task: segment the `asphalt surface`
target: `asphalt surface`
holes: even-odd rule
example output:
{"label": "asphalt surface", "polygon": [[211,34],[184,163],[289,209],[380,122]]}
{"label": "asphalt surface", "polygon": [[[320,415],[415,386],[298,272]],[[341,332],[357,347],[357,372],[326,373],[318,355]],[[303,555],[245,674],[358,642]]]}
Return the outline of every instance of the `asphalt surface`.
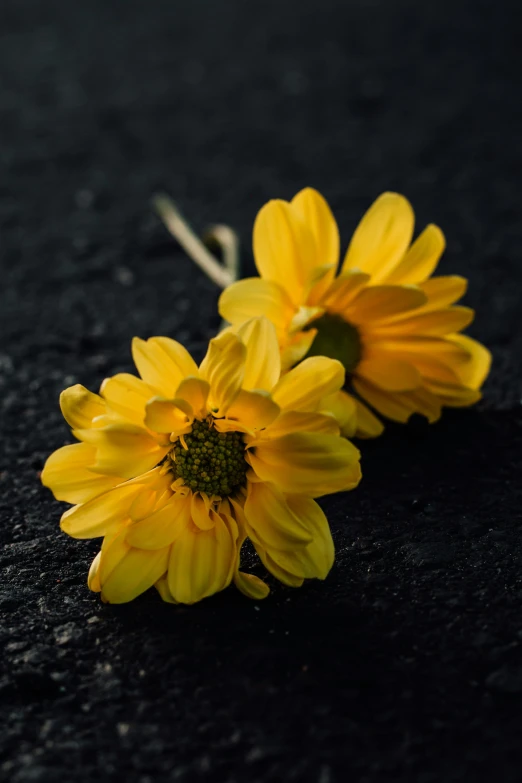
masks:
{"label": "asphalt surface", "polygon": [[[516,2],[311,2],[216,2],[3,0],[0,11],[0,408],[2,419],[0,478],[0,696],[1,702],[0,779],[15,782],[181,781],[359,783],[459,783],[494,778],[505,783],[520,781],[522,700],[522,563],[520,471],[522,464],[521,198],[522,138],[520,11]],[[364,481],[356,492],[322,500],[333,528],[338,558],[328,580],[293,591],[271,581],[272,595],[258,606],[231,589],[192,608],[163,605],[154,590],[127,606],[104,606],[84,583],[97,542],[75,542],[58,531],[62,508],[38,482],[46,455],[70,439],[57,405],[61,389],[78,381],[95,390],[104,376],[131,369],[131,336],[171,335],[199,355],[217,327],[217,292],[173,243],[149,206],[152,193],[166,189],[199,231],[216,220],[232,224],[241,235],[245,273],[252,271],[250,232],[257,209],[271,197],[289,197],[306,184],[322,190],[336,212],[345,244],[364,210],[385,188],[404,192],[416,208],[419,228],[431,221],[442,226],[449,242],[440,270],[470,277],[466,302],[478,311],[470,332],[493,350],[494,364],[481,404],[472,411],[451,411],[436,425],[390,426],[379,441],[363,444]]]}

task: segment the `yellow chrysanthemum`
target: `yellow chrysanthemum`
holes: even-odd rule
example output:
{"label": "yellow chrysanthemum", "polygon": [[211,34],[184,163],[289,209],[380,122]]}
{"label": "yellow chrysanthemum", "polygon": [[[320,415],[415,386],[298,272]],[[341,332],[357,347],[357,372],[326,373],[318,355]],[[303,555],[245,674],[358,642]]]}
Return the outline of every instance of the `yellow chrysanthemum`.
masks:
{"label": "yellow chrysanthemum", "polygon": [[327,493],[354,488],[360,480],[359,451],[340,436],[336,419],[318,412],[322,397],[339,391],[345,378],[340,362],[321,357],[310,358],[282,377],[278,342],[273,326],[265,319],[252,319],[234,334],[222,334],[211,341],[206,356],[199,368],[182,345],[166,337],[133,340],[133,357],[141,378],[122,373],[104,381],[97,396],[78,384],[61,393],[61,411],[80,443],[59,448],[47,461],[41,478],[57,499],[77,504],[62,515],[61,528],[75,538],[105,537],[91,568],[87,584],[107,602],[127,602],[155,584],[163,600],[190,604],[225,588],[233,580],[246,595],[260,600],[269,592],[263,580],[239,571],[240,549],[249,536],[267,569],[286,585],[300,586],[305,578],[325,578],[333,563],[334,549],[326,517],[314,499]]}
{"label": "yellow chrysanthemum", "polygon": [[283,370],[296,365],[304,356],[323,355],[340,360],[347,372],[347,381],[358,397],[340,391],[324,401],[324,409],[333,412],[346,436],[374,437],[382,433],[382,424],[360,399],[364,399],[374,410],[395,421],[406,422],[413,413],[424,414],[431,423],[439,418],[442,406],[468,406],[480,399],[480,388],[490,368],[491,356],[485,347],[459,332],[471,322],[475,313],[470,308],[453,305],[466,291],[467,281],[460,276],[431,277],[446,244],[440,228],[430,224],[411,245],[415,217],[409,202],[400,194],[384,193],[374,202],[355,231],[337,278],[340,247],[338,227],[327,203],[317,191],[307,188],[298,193],[291,202],[272,200],[260,210],[255,223],[253,240],[255,261],[261,277],[241,280],[230,285],[220,296],[220,314],[235,326],[250,317],[264,315],[275,324],[282,354]]}

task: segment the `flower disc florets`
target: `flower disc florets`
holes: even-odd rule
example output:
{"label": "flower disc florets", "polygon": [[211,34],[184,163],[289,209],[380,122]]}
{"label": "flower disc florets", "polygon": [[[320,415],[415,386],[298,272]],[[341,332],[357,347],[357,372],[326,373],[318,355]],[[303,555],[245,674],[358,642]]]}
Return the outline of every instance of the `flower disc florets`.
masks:
{"label": "flower disc florets", "polygon": [[358,330],[344,318],[336,314],[326,313],[305,327],[305,331],[312,328],[316,329],[317,333],[311,346],[306,356],[327,356],[340,361],[348,373],[352,373],[358,365],[362,355],[361,341]]}
{"label": "flower disc florets", "polygon": [[169,455],[176,476],[183,479],[186,485],[194,492],[204,492],[209,496],[215,495],[223,497],[228,496],[245,483],[248,465],[244,457],[244,442],[241,434],[237,432],[220,433],[213,427],[211,422],[194,420],[191,433],[184,436],[184,442],[178,441]]}

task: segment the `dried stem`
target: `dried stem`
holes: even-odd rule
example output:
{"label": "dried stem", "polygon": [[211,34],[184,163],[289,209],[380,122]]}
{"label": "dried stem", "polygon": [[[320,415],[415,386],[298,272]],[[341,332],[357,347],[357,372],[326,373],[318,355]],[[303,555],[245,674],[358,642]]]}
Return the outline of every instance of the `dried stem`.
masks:
{"label": "dried stem", "polygon": [[154,207],[168,230],[192,259],[216,285],[223,289],[236,280],[238,276],[239,257],[237,236],[229,227],[222,225],[213,226],[207,233],[206,238],[218,243],[222,249],[224,260],[224,265],[211,253],[200,238],[196,235],[170,198],[162,193],[153,198]]}

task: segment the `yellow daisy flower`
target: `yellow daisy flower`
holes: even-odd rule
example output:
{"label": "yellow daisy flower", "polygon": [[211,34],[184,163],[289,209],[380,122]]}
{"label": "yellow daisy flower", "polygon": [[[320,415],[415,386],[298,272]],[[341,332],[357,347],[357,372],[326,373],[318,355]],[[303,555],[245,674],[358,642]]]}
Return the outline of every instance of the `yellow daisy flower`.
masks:
{"label": "yellow daisy flower", "polygon": [[304,357],[323,355],[339,360],[345,366],[349,386],[357,396],[340,391],[324,401],[324,409],[335,414],[345,436],[375,437],[384,427],[362,400],[379,413],[397,422],[406,422],[413,413],[423,414],[431,423],[439,419],[442,406],[468,406],[480,399],[480,388],[489,371],[491,356],[486,347],[459,332],[473,320],[474,311],[454,304],[466,291],[467,281],[459,276],[431,277],[446,244],[440,228],[430,224],[411,245],[415,217],[410,203],[400,194],[383,193],[364,215],[352,238],[337,278],[340,247],[338,227],[326,201],[318,192],[308,187],[297,194],[291,202],[272,200],[261,209],[255,221],[253,241],[255,261],[260,277],[241,280],[230,285],[220,296],[220,315],[234,326],[253,316],[265,315],[275,324],[282,354],[283,370],[295,365]]}
{"label": "yellow daisy flower", "polygon": [[328,493],[355,488],[360,479],[359,451],[340,436],[336,419],[318,412],[323,397],[341,389],[345,372],[340,362],[322,357],[310,358],[282,377],[278,342],[273,326],[265,319],[251,319],[235,333],[222,334],[212,340],[199,368],[181,344],[165,337],[133,340],[132,354],[141,378],[121,373],[104,381],[97,396],[78,384],[61,393],[61,410],[79,443],[60,448],[47,459],[41,482],[52,490],[57,499],[77,504],[62,515],[61,529],[77,539],[103,537],[102,548],[92,563],[87,584],[110,603],[128,602],[155,584],[163,600],[191,604],[224,589],[232,581],[247,595],[260,600],[269,592],[263,580],[239,570],[241,545],[249,536],[266,568],[284,584],[299,587],[307,577],[325,578],[333,563],[334,549],[326,517],[314,499]]}

